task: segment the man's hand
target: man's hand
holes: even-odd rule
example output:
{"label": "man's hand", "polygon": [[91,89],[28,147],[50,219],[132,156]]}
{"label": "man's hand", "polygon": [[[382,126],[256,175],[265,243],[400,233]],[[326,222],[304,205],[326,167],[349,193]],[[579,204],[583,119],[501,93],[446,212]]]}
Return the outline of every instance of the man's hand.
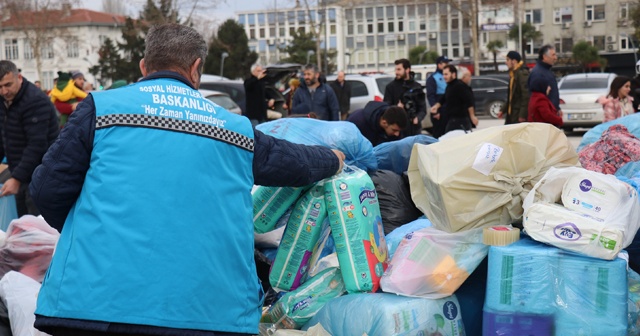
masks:
{"label": "man's hand", "polygon": [[14,178],[9,178],[4,184],[0,190],[0,197],[6,196],[9,195],[14,195],[18,193],[21,184],[20,181],[19,181]]}
{"label": "man's hand", "polygon": [[80,103],[76,102],[71,104],[72,110],[73,111],[75,111],[77,107],[77,105]]}
{"label": "man's hand", "polygon": [[478,118],[474,116],[473,117],[472,115],[471,120],[473,124],[473,125],[477,126],[479,122]]}
{"label": "man's hand", "polygon": [[501,110],[498,114],[497,118],[500,119],[503,117],[503,113]]}
{"label": "man's hand", "polygon": [[413,124],[416,125],[418,124],[418,119],[419,118],[415,117],[413,119]]}
{"label": "man's hand", "polygon": [[430,110],[432,114],[436,114],[437,113],[440,106],[438,102],[437,104],[436,104],[430,108],[432,109]]}
{"label": "man's hand", "polygon": [[399,107],[404,108],[404,105],[400,100],[397,105]]}
{"label": "man's hand", "polygon": [[266,75],[267,71],[265,70],[264,70],[258,74],[257,78],[259,79],[263,79]]}
{"label": "man's hand", "polygon": [[338,157],[339,161],[339,168],[336,174],[338,174],[341,172],[344,165],[345,155],[342,151],[334,149],[333,150],[332,150],[337,157]]}
{"label": "man's hand", "polygon": [[527,119],[523,118],[518,118],[518,121],[521,122],[527,122]]}
{"label": "man's hand", "polygon": [[268,107],[271,108],[274,106],[275,102],[275,100],[274,99],[270,99],[269,101],[268,99]]}
{"label": "man's hand", "polygon": [[440,114],[438,113],[436,114],[432,114],[432,117],[437,120],[440,120]]}

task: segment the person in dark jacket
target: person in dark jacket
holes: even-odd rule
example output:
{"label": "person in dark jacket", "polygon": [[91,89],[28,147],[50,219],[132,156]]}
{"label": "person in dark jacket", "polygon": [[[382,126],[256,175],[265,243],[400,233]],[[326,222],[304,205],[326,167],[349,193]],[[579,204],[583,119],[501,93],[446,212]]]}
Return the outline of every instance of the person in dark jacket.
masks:
{"label": "person in dark jacket", "polygon": [[0,191],[0,196],[15,195],[17,210],[19,216],[27,214],[38,215],[39,211],[32,201],[28,190],[32,177],[33,172],[40,163],[44,154],[57,137],[59,132],[57,113],[54,106],[44,92],[21,76],[15,64],[9,61],[3,60],[0,64],[0,158],[6,156],[11,176],[3,185]]}
{"label": "person in dark jacket", "polygon": [[[444,95],[437,104],[431,107],[431,112],[437,119],[439,116],[438,110],[442,105],[447,104],[448,123],[445,130],[445,134],[450,131],[461,129],[459,130],[471,131],[472,127],[478,125],[478,120],[475,116],[474,103],[475,103],[473,93],[470,87],[464,81],[457,78],[458,72],[457,68],[452,65],[446,65],[443,70],[444,77],[447,82],[447,88]],[[469,70],[461,66],[461,78],[470,77]]]}
{"label": "person in dark jacket", "polygon": [[[451,60],[445,56],[441,56],[436,59],[437,71],[429,76],[426,81],[427,98],[430,106],[434,106],[440,99],[444,95],[447,85],[442,72],[444,68]],[[434,118],[432,114],[430,117],[433,125],[431,133],[436,138],[442,136],[445,132],[447,120],[446,116],[445,107],[441,106],[437,112],[439,113],[439,118]]]}
{"label": "person in dark jacket", "polygon": [[426,115],[426,99],[421,85],[415,81],[411,75],[411,65],[408,59],[399,59],[395,61],[395,80],[391,82],[386,86],[383,101],[391,105],[396,105],[406,109],[409,119],[409,126],[404,133],[408,136],[420,134],[422,121]]}
{"label": "person in dark jacket", "polygon": [[338,100],[339,106],[340,106],[341,120],[347,120],[350,110],[351,88],[351,84],[345,81],[345,74],[343,71],[339,71],[336,80],[330,83],[330,86],[333,90]]}
{"label": "person in dark jacket", "polygon": [[406,111],[401,107],[390,105],[384,102],[379,102],[371,101],[362,109],[357,110],[350,114],[347,121],[354,123],[358,128],[364,137],[368,139],[374,147],[383,142],[397,140],[400,138],[400,132],[407,127],[408,121]]}
{"label": "person in dark jacket", "polygon": [[539,122],[548,123],[560,128],[563,126],[563,120],[548,96],[551,90],[551,86],[543,87],[543,82],[534,82],[534,86],[531,87],[531,94],[528,107],[528,122]]}
{"label": "person in dark jacket", "polygon": [[559,94],[557,82],[555,75],[551,70],[551,67],[557,62],[557,55],[553,46],[549,45],[545,45],[540,48],[537,63],[529,75],[528,84],[531,92],[535,92],[530,88],[533,86],[540,87],[544,87],[545,93],[547,86],[551,87],[548,97],[554,106],[560,116],[562,116],[562,112],[559,105]]}
{"label": "person in dark jacket", "polygon": [[529,69],[524,64],[519,53],[515,51],[509,51],[506,57],[506,64],[509,70],[510,79],[509,84],[506,103],[500,112],[498,118],[505,117],[505,124],[513,124],[527,121],[529,99],[530,93],[528,87]]}
{"label": "person in dark jacket", "polygon": [[245,114],[250,120],[254,127],[259,124],[267,121],[267,109],[272,107],[275,102],[273,99],[267,100],[264,79],[266,75],[266,71],[258,64],[254,64],[251,69],[251,76],[245,80],[244,84],[245,90],[246,109]]}
{"label": "person in dark jacket", "polygon": [[318,119],[328,121],[340,121],[340,107],[334,91],[327,85],[319,81],[320,74],[318,69],[315,65],[309,64],[305,66],[303,73],[304,75],[304,81],[296,91],[293,97],[293,114],[301,115],[313,113]]}
{"label": "person in dark jacket", "polygon": [[205,39],[193,28],[176,23],[153,26],[146,35],[144,57],[139,64],[144,79],[137,83],[114,90],[91,93],[71,116],[67,125],[35,171],[30,189],[46,221],[61,233],[54,255],[37,299],[35,328],[52,335],[146,335],[235,336],[257,334],[261,311],[260,290],[254,258],[251,186],[306,186],[333,175],[341,169],[344,153],[323,147],[299,145],[268,136],[253,128],[248,119],[234,114],[200,96],[197,90],[207,49]]}

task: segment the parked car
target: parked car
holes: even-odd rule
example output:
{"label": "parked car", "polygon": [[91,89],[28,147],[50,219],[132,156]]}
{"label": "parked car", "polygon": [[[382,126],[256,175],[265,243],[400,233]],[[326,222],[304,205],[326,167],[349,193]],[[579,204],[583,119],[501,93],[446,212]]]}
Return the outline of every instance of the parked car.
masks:
{"label": "parked car", "polygon": [[205,98],[233,113],[241,115],[242,111],[238,104],[233,101],[227,93],[216,91],[200,89],[199,91],[202,95]]}
{"label": "parked car", "polygon": [[[382,101],[384,97],[384,92],[387,86],[395,77],[390,75],[378,74],[369,75],[351,74],[347,74],[344,79],[351,84],[351,89],[350,112],[363,108],[369,101]],[[328,83],[336,80],[337,75],[327,76],[327,81]]]}
{"label": "parked car", "polygon": [[613,73],[582,73],[568,75],[562,78],[558,84],[560,100],[560,108],[563,114],[563,128],[569,132],[578,127],[592,127],[602,123],[604,116],[602,105],[596,102],[600,96],[607,96],[612,81],[617,75]]}
{"label": "parked car", "polygon": [[508,93],[509,82],[508,75],[505,77],[501,75],[481,75],[472,77],[471,86],[474,94],[475,102],[475,109],[476,115],[489,115],[494,118],[497,118],[504,105],[506,104]]}

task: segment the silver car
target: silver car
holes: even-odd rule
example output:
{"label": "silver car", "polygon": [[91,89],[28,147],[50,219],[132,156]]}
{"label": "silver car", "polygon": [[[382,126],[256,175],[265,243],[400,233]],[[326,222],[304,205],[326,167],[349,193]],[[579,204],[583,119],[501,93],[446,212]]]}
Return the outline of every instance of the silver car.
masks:
{"label": "silver car", "polygon": [[[351,83],[351,89],[350,112],[363,108],[369,101],[382,101],[384,97],[384,92],[387,85],[396,78],[390,75],[378,74],[367,75],[353,74],[347,74],[345,77],[346,82]],[[335,81],[337,76],[336,75],[327,76],[327,83]]]}
{"label": "silver car", "polygon": [[236,114],[242,114],[241,108],[233,101],[227,93],[217,91],[200,89],[199,91],[203,97],[207,99],[229,111]]}
{"label": "silver car", "polygon": [[574,128],[582,127],[589,128],[602,123],[604,116],[602,105],[597,102],[599,97],[607,95],[612,81],[617,75],[613,73],[582,73],[568,75],[562,78],[558,84],[560,100],[560,108],[563,114],[562,118],[564,123],[563,128],[571,132]]}

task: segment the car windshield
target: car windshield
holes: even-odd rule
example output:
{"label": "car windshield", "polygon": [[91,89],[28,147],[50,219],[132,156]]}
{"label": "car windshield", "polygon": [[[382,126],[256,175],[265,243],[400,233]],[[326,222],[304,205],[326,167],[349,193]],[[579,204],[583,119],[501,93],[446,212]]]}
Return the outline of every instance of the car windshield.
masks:
{"label": "car windshield", "polygon": [[602,89],[606,90],[608,87],[608,78],[594,78],[582,77],[580,78],[566,78],[561,85],[559,89]]}
{"label": "car windshield", "polygon": [[218,105],[228,110],[230,110],[234,109],[238,107],[233,100],[231,100],[228,96],[224,95],[210,95],[212,96],[207,96],[206,98]]}
{"label": "car windshield", "polygon": [[377,87],[378,85],[379,92],[384,93],[387,85],[393,80],[393,77],[381,77],[376,79]]}

